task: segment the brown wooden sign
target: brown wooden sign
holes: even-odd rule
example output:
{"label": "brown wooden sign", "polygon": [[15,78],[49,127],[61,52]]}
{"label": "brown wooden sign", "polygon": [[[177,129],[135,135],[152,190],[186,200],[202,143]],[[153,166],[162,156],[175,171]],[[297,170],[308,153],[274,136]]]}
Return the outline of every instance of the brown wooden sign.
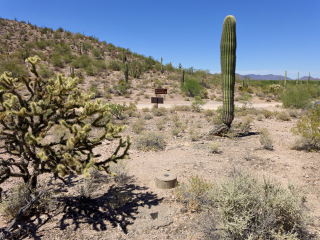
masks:
{"label": "brown wooden sign", "polygon": [[167,94],[167,89],[155,89],[155,94]]}
{"label": "brown wooden sign", "polygon": [[151,103],[163,104],[164,102],[162,97],[151,97]]}

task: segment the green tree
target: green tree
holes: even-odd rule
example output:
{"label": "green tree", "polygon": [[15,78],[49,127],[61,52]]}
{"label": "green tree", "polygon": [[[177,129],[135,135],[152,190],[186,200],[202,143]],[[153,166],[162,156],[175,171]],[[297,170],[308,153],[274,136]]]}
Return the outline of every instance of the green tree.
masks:
{"label": "green tree", "polygon": [[202,89],[202,87],[197,80],[192,79],[188,79],[181,87],[181,90],[187,94],[187,95],[192,97],[200,95],[200,93]]}
{"label": "green tree", "polygon": [[[25,61],[31,64],[30,70],[34,77],[25,77],[13,78],[10,72],[3,73],[0,78],[0,142],[1,155],[0,160],[0,184],[13,177],[22,179],[28,185],[30,190],[34,190],[37,186],[37,177],[44,173],[51,173],[65,183],[63,176],[73,173],[82,174],[87,178],[90,176],[88,171],[90,167],[110,173],[109,164],[118,160],[127,158],[130,145],[129,135],[125,142],[119,134],[125,128],[121,126],[114,126],[110,121],[111,114],[109,104],[102,104],[100,100],[91,101],[93,94],[84,93],[78,89],[79,78],[65,78],[59,73],[55,80],[42,78],[37,71],[36,66],[40,58],[36,56],[29,58]],[[95,148],[102,144],[103,139],[119,138],[119,144],[111,156],[101,159],[101,155],[94,153]],[[48,138],[51,134],[55,135],[55,127],[63,129],[63,134],[55,140]],[[96,135],[91,134],[93,130],[98,130]],[[119,154],[120,149],[124,149],[121,154]]]}

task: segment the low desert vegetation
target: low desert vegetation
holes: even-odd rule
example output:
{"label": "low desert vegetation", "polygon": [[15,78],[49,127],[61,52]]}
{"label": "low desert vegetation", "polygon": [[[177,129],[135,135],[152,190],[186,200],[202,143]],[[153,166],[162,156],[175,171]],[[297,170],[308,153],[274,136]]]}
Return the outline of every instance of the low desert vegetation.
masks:
{"label": "low desert vegetation", "polygon": [[297,126],[292,129],[292,131],[295,135],[299,135],[301,138],[297,140],[293,147],[293,149],[302,150],[304,149],[309,151],[320,150],[320,107],[315,107],[317,108],[311,109],[309,110],[307,114],[301,117],[297,124]]}
{"label": "low desert vegetation", "polygon": [[147,151],[153,151],[164,150],[166,143],[164,137],[160,133],[152,132],[151,132],[148,131],[141,134],[135,138],[135,143],[136,147],[138,150]]}
{"label": "low desert vegetation", "polygon": [[306,227],[311,221],[309,214],[305,206],[306,196],[298,191],[293,185],[289,185],[288,188],[283,188],[279,184],[272,181],[264,179],[264,182],[260,182],[253,176],[239,172],[234,172],[232,178],[219,184],[215,183],[210,183],[196,176],[192,176],[188,183],[180,183],[174,192],[176,201],[183,203],[189,212],[203,212],[205,217],[200,223],[202,230],[208,239],[253,239],[257,240],[262,239],[290,239],[299,240],[306,230]]}
{"label": "low desert vegetation", "polygon": [[269,150],[273,150],[273,141],[268,130],[269,129],[263,128],[265,129],[262,129],[260,133],[260,137],[259,139],[262,146],[262,148]]}

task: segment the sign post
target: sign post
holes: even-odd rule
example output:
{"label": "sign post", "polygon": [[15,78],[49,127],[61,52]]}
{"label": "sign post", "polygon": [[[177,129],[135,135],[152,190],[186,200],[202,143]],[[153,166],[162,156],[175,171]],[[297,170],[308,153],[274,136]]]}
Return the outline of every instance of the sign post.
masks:
{"label": "sign post", "polygon": [[164,98],[156,96],[159,94],[167,94],[167,89],[155,89],[155,91],[156,97],[151,97],[151,103],[155,103],[157,104],[156,106],[158,109],[158,105],[159,103],[162,104],[164,103]]}

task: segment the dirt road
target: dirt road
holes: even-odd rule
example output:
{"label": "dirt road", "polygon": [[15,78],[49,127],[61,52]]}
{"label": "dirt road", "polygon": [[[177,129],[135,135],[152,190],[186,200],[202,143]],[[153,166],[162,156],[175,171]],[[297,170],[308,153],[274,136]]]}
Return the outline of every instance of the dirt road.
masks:
{"label": "dirt road", "polygon": [[[273,102],[269,102],[271,103],[258,103],[248,104],[248,106],[251,106],[258,109],[261,108],[265,109],[274,110],[275,106],[277,105],[281,105],[281,103]],[[172,106],[177,105],[191,105],[191,102],[181,101],[177,101],[175,102],[168,102],[163,104],[159,104],[159,107],[171,108]],[[204,105],[203,108],[204,109],[211,109],[215,110],[218,109],[219,106],[222,106],[222,102],[209,101],[209,102]],[[149,103],[145,102],[147,103],[138,103],[137,108],[140,109],[147,108],[145,107],[151,108],[153,104]],[[239,107],[243,107],[243,103],[236,102],[235,105]]]}

